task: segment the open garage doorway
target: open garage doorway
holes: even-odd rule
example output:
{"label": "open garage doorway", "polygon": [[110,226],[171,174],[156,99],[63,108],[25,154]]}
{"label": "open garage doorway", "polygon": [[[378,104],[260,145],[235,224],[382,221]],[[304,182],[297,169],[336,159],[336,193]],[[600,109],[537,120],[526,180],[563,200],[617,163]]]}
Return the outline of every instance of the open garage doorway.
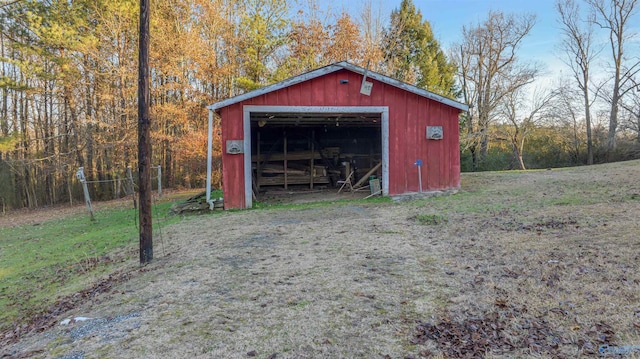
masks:
{"label": "open garage doorway", "polygon": [[388,107],[359,107],[244,106],[245,193],[248,207],[252,207],[252,200],[275,191],[287,190],[290,194],[296,191],[325,190],[338,192],[342,186],[344,190],[353,190],[349,186],[343,187],[344,183],[371,193],[369,178],[374,176],[379,187],[379,192],[384,195],[388,194]]}

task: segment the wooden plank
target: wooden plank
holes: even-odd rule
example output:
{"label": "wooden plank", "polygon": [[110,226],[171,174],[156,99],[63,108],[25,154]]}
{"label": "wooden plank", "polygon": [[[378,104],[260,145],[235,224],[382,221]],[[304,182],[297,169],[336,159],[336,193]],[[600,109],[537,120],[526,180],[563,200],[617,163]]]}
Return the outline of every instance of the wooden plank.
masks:
{"label": "wooden plank", "polygon": [[[310,172],[311,176],[310,177],[310,189],[313,189],[314,181],[315,170],[314,167],[314,160],[315,159],[311,158],[309,168],[310,166]],[[311,153],[315,153],[314,146],[314,138],[315,132],[316,131],[312,130],[311,135]]]}
{"label": "wooden plank", "polygon": [[[260,131],[257,131],[257,146],[256,153],[258,158],[260,158],[260,150],[261,142]],[[256,164],[256,169],[257,177],[258,179],[261,175],[261,164],[259,160]],[[257,179],[255,184],[258,191],[259,191],[260,187],[260,183]]]}
{"label": "wooden plank", "polygon": [[[282,176],[265,177],[261,177],[259,180],[262,186],[279,185],[284,185],[285,181],[283,174]],[[287,185],[304,184],[308,184],[311,176],[298,176],[291,175],[287,177]],[[329,184],[329,177],[325,176],[317,176],[313,179],[315,184]]]}
{"label": "wooden plank", "polygon": [[[312,151],[296,151],[294,152],[288,152],[286,155],[287,160],[291,161],[298,160],[322,159],[320,153],[316,150],[314,154]],[[259,158],[257,155],[252,156],[252,162],[263,161],[284,161],[285,157],[284,153],[273,153],[269,155],[265,154],[261,154]]]}
{"label": "wooden plank", "polygon": [[274,164],[268,164],[264,165],[261,173],[262,175],[267,174],[284,174],[285,172],[289,175],[307,175],[310,173],[308,168],[302,169],[297,169],[291,164],[285,169],[282,165]]}
{"label": "wooden plank", "polygon": [[380,162],[374,167],[365,174],[357,183],[353,185],[353,188],[357,188],[363,184],[369,177],[370,176],[381,168],[382,164],[382,162]]}
{"label": "wooden plank", "polygon": [[307,173],[303,173],[306,174],[310,173],[310,166],[309,168],[308,164],[303,164],[300,162],[289,161],[288,166],[289,169],[301,170],[302,171],[309,172]]}

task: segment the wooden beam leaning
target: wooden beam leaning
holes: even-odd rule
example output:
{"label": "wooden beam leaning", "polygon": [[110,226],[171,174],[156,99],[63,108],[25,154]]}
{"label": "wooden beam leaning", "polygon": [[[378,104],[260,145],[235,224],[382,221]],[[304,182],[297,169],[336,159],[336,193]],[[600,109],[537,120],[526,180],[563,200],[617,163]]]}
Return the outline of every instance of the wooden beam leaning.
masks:
{"label": "wooden beam leaning", "polygon": [[353,186],[354,190],[355,189],[361,186],[369,177],[370,176],[381,168],[382,164],[382,162],[380,162],[370,170],[357,182]]}

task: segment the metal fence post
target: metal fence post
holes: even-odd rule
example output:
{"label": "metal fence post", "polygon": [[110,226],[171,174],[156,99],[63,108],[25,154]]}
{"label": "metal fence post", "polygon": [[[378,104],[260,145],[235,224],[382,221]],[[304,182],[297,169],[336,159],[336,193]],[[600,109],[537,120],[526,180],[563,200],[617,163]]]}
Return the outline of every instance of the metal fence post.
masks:
{"label": "metal fence post", "polygon": [[414,164],[418,169],[419,190],[421,194],[423,192],[422,185],[422,181],[421,168],[423,165],[423,161],[420,159],[418,159]]}

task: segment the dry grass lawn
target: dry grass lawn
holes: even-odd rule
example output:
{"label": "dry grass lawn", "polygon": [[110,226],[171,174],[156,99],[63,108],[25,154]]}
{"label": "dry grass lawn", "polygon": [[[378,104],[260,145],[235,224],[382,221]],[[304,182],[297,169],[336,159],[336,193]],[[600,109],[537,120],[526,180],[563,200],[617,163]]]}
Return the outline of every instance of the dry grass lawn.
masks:
{"label": "dry grass lawn", "polygon": [[[415,358],[427,357],[500,358],[571,358],[597,356],[600,346],[640,345],[640,239],[640,161],[557,170],[463,174],[461,191],[454,195],[403,202],[383,203],[356,202],[222,213],[191,217],[163,230],[161,242],[156,235],[156,261],[141,269],[131,262],[132,277],[58,318],[83,316],[97,319],[58,326],[30,336],[0,351],[8,357],[79,358]],[[625,358],[640,358],[640,352],[627,354]]]}

